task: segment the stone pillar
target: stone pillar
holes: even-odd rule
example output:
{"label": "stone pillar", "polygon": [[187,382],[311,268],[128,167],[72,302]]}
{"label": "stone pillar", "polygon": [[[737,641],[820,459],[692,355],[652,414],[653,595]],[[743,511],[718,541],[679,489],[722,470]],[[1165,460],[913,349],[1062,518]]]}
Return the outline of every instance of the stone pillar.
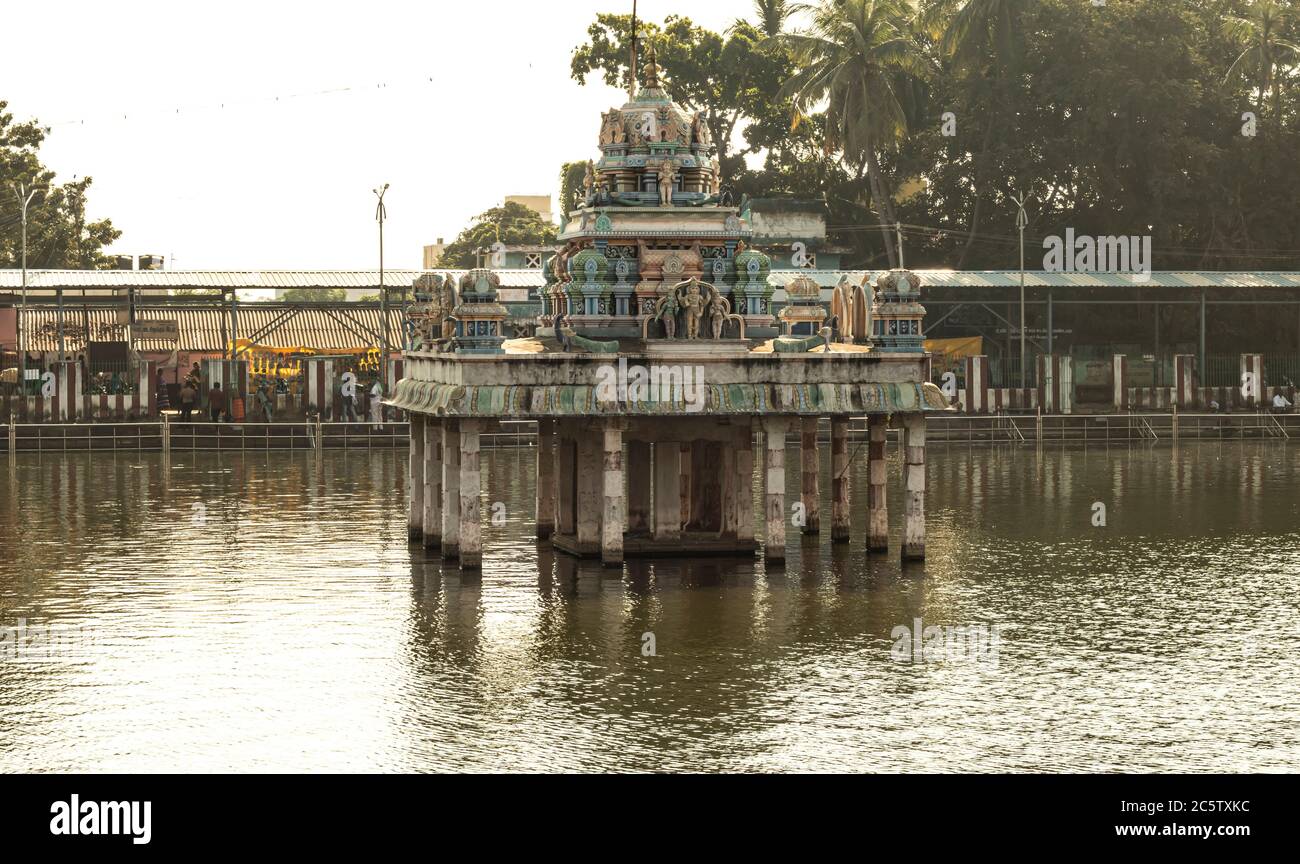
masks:
{"label": "stone pillar", "polygon": [[832,514],[832,543],[848,542],[850,538],[850,487],[848,451],[848,440],[849,420],[844,417],[834,417],[831,421],[831,430]]}
{"label": "stone pillar", "polygon": [[579,431],[577,466],[577,518],[576,537],[581,555],[598,551],[601,537],[602,485],[602,454],[601,431],[598,426],[594,431],[589,428]]}
{"label": "stone pillar", "polygon": [[1127,409],[1127,356],[1122,354],[1113,354],[1112,359],[1112,387],[1113,407],[1118,413]]}
{"label": "stone pillar", "polygon": [[721,449],[720,492],[721,520],[719,528],[719,537],[735,537],[737,533],[737,523],[738,509],[736,503],[737,494],[736,449],[732,443],[725,443]]}
{"label": "stone pillar", "polygon": [[656,540],[675,540],[680,537],[682,523],[680,486],[682,477],[681,458],[682,447],[678,442],[655,442],[654,447],[654,499],[653,506],[654,516],[653,535]]}
{"label": "stone pillar", "polygon": [[1271,404],[1271,397],[1266,400],[1263,358],[1263,354],[1240,354],[1240,374],[1238,392],[1241,396],[1241,402],[1244,407],[1252,409]]}
{"label": "stone pillar", "polygon": [[556,467],[556,491],[557,529],[559,534],[567,536],[576,536],[576,505],[577,457],[576,442],[566,434],[562,433],[558,437],[555,457]]}
{"label": "stone pillar", "polygon": [[752,426],[747,420],[737,435],[735,467],[737,492],[736,497],[737,516],[736,521],[737,540],[753,540],[755,535],[754,526],[753,487],[753,462],[754,438]]}
{"label": "stone pillar", "polygon": [[481,568],[482,552],[480,517],[480,430],[481,422],[477,420],[461,420],[460,425],[460,469],[459,502],[460,519],[459,560],[461,569],[477,569]]}
{"label": "stone pillar", "polygon": [[902,556],[904,560],[923,560],[925,556],[925,455],[926,420],[923,413],[912,413],[904,417],[905,456],[905,517]]}
{"label": "stone pillar", "polygon": [[692,489],[691,478],[693,446],[690,441],[680,443],[680,480],[679,484],[680,506],[680,513],[684,531],[691,518],[691,499]]}
{"label": "stone pillar", "polygon": [[1174,356],[1175,388],[1175,403],[1179,409],[1185,411],[1199,408],[1197,380],[1196,355],[1186,354],[1179,354]]}
{"label": "stone pillar", "polygon": [[622,566],[624,554],[624,533],[627,511],[624,482],[623,447],[623,424],[618,420],[606,420],[603,432],[602,472],[603,478],[603,497],[601,519],[601,564],[612,566]]}
{"label": "stone pillar", "polygon": [[804,512],[804,523],[801,529],[803,534],[819,534],[820,530],[819,455],[817,437],[819,417],[804,417],[800,419],[801,437],[801,501]]}
{"label": "stone pillar", "polygon": [[887,465],[886,460],[886,436],[888,415],[869,415],[868,470],[868,517],[867,548],[869,552],[888,552],[888,514],[886,492]]}
{"label": "stone pillar", "polygon": [[627,528],[629,532],[645,533],[649,531],[651,504],[651,448],[649,443],[644,441],[629,441],[627,445],[627,487],[628,491]]}
{"label": "stone pillar", "polygon": [[442,453],[443,447],[441,423],[433,418],[426,418],[424,422],[424,448],[425,454],[423,470],[423,546],[427,549],[439,548],[441,542],[442,518]]}
{"label": "stone pillar", "polygon": [[414,413],[410,419],[409,444],[409,471],[408,484],[409,490],[408,541],[419,542],[423,532],[424,483],[423,476],[425,455],[424,416]]}
{"label": "stone pillar", "polygon": [[785,560],[785,434],[788,420],[783,417],[765,417],[763,422],[764,428],[765,507],[766,531],[765,557],[770,560]]}
{"label": "stone pillar", "polygon": [[443,424],[443,476],[442,485],[443,499],[442,508],[443,518],[441,536],[441,554],[444,559],[454,559],[459,557],[460,533],[460,482],[461,478],[460,461],[461,449],[459,420],[446,420]]}
{"label": "stone pillar", "polygon": [[556,462],[553,451],[555,420],[541,418],[538,422],[538,435],[536,455],[536,538],[541,539],[549,539],[555,528],[556,516]]}

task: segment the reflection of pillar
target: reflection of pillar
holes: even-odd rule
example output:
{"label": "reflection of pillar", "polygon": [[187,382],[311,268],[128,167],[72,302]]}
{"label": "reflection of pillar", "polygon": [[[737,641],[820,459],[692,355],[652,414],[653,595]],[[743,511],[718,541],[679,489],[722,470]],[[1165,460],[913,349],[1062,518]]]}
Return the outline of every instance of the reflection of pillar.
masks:
{"label": "reflection of pillar", "polygon": [[459,557],[460,529],[460,437],[460,420],[445,420],[443,424],[443,475],[442,488],[443,492],[441,546],[442,557],[446,559],[453,559]]}
{"label": "reflection of pillar", "polygon": [[421,540],[423,532],[425,440],[424,432],[425,424],[423,415],[413,414],[410,419],[409,446],[409,471],[408,486],[409,490],[408,539],[413,542]]}
{"label": "reflection of pillar", "polygon": [[677,539],[680,535],[682,521],[680,484],[682,478],[681,457],[681,445],[677,442],[668,441],[654,443],[654,521],[653,532],[656,540]]}
{"label": "reflection of pillar", "polygon": [[888,551],[888,515],[886,493],[886,432],[888,420],[888,415],[869,415],[868,470],[868,518],[867,549],[871,552]]}
{"label": "reflection of pillar", "polygon": [[462,569],[477,569],[481,567],[482,552],[480,518],[480,420],[461,420],[460,425],[460,469],[459,502],[460,517],[459,560]]}
{"label": "reflection of pillar", "polygon": [[800,419],[801,431],[801,501],[804,512],[804,523],[802,527],[802,534],[818,534],[820,530],[819,459],[817,436],[819,417],[804,417]]}
{"label": "reflection of pillar", "polygon": [[[422,421],[424,426],[423,515],[423,533],[422,546],[428,550],[440,547],[443,520],[442,509],[442,470],[443,434],[440,422],[429,416]],[[417,415],[411,414],[413,437],[414,435],[414,420]]]}
{"label": "reflection of pillar", "polygon": [[848,474],[848,418],[833,417],[831,421],[831,432],[832,510],[832,524],[831,535],[833,544],[847,542],[850,537],[850,480]]}
{"label": "reflection of pillar", "polygon": [[651,501],[651,469],[650,443],[643,441],[629,441],[627,445],[627,519],[629,532],[646,532],[649,528]]}
{"label": "reflection of pillar", "polygon": [[562,430],[558,437],[556,452],[556,490],[557,530],[560,535],[576,536],[576,484],[577,474],[576,445],[573,439]]}
{"label": "reflection of pillar", "polygon": [[601,522],[601,560],[604,565],[622,565],[624,552],[623,543],[627,504],[625,496],[622,436],[622,426],[618,420],[607,420],[603,432],[602,472],[603,476],[603,496]]}
{"label": "reflection of pillar", "polygon": [[785,438],[787,420],[783,417],[765,417],[763,421],[764,429],[764,463],[766,480],[765,497],[766,535],[765,558],[782,561],[785,556]]}
{"label": "reflection of pillar", "polygon": [[556,515],[555,488],[555,458],[552,452],[554,437],[555,420],[541,418],[538,422],[538,434],[536,454],[536,537],[540,539],[548,539],[554,531]]}
{"label": "reflection of pillar", "polygon": [[735,467],[736,481],[736,532],[738,540],[753,540],[754,536],[753,478],[753,429],[747,418],[737,434]]}
{"label": "reflection of pillar", "polygon": [[925,451],[926,419],[923,413],[912,413],[904,417],[905,447],[905,485],[906,493],[904,533],[901,557],[906,560],[922,560],[925,556]]}
{"label": "reflection of pillar", "polygon": [[577,482],[577,538],[579,551],[584,554],[596,551],[600,542],[600,525],[602,505],[602,445],[599,430],[584,429],[579,431]]}

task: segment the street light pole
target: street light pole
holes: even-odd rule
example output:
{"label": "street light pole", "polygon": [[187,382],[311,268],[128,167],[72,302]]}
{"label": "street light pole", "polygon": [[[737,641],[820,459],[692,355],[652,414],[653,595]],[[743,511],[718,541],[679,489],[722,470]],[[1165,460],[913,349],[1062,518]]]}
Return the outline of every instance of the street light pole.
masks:
{"label": "street light pole", "polygon": [[19,356],[19,394],[26,396],[26,336],[24,324],[27,288],[27,220],[28,206],[38,191],[34,186],[29,190],[24,183],[15,182],[11,184],[21,212],[21,291],[20,310],[17,331],[17,345]]}
{"label": "street light pole", "polygon": [[1020,354],[1021,380],[1020,385],[1022,390],[1027,386],[1026,381],[1027,372],[1026,359],[1025,280],[1024,233],[1027,226],[1027,216],[1024,208],[1025,196],[1019,191],[1019,197],[1011,200],[1018,204],[1017,226],[1019,231],[1020,245],[1020,272],[1019,276],[1020,284]]}
{"label": "street light pole", "polygon": [[387,182],[380,187],[373,190],[378,199],[375,214],[379,229],[379,287],[382,341],[379,376],[381,395],[388,396],[386,384],[389,346],[389,336],[387,310],[387,295],[384,277],[384,255],[383,228],[386,217],[386,208],[384,204],[384,196],[389,187]]}

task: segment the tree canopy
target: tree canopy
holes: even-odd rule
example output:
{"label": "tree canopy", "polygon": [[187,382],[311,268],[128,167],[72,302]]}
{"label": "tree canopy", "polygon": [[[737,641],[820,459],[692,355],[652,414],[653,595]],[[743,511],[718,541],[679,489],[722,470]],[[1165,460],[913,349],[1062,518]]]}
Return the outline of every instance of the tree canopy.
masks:
{"label": "tree canopy", "polygon": [[55,183],[55,173],[46,168],[39,159],[39,149],[49,131],[36,121],[16,122],[5,101],[0,100],[0,267],[20,267],[22,237],[21,210],[13,185],[20,184],[37,191],[27,209],[27,266],[34,268],[94,269],[108,266],[109,262],[102,250],[121,235],[108,219],[87,222],[85,214],[87,191],[93,182],[89,176],[64,183]]}
{"label": "tree canopy", "polygon": [[[1017,266],[1016,196],[1026,196],[1026,250],[1041,256],[1042,239],[1071,227],[1080,235],[1152,235],[1156,269],[1288,269],[1300,266],[1300,87],[1300,6],[1293,0],[1137,0],[1098,6],[1067,0],[824,0],[790,17],[789,4],[762,0],[751,18],[716,34],[679,16],[637,25],[640,42],[654,38],[666,88],[686,108],[705,111],[721,155],[724,175],[740,193],[824,199],[830,211],[832,241],[850,249],[849,266],[887,267],[892,256],[880,222],[904,222],[908,265],[998,269]],[[599,71],[608,84],[626,86],[630,16],[598,15],[571,59],[575,80]]]}
{"label": "tree canopy", "polygon": [[490,208],[474,218],[472,224],[463,230],[454,241],[446,246],[439,261],[439,266],[451,268],[469,268],[479,265],[479,256],[477,250],[487,250],[499,240],[506,245],[540,245],[553,243],[557,234],[555,226],[542,220],[537,212],[517,202],[512,201],[500,206]]}

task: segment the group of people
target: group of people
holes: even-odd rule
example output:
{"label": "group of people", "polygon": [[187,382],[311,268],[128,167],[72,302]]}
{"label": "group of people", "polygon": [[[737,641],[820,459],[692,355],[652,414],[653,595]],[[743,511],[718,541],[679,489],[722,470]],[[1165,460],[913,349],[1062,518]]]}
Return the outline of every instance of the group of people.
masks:
{"label": "group of people", "polygon": [[[220,382],[214,382],[207,392],[207,408],[211,422],[220,422],[233,420],[234,401],[243,402],[243,394],[237,391],[233,395],[222,389]],[[188,423],[199,405],[202,386],[199,363],[195,363],[182,385],[179,394],[179,406],[181,422]],[[258,417],[269,423],[273,421],[275,401],[272,387],[264,377],[258,383],[254,395],[254,404]]]}

